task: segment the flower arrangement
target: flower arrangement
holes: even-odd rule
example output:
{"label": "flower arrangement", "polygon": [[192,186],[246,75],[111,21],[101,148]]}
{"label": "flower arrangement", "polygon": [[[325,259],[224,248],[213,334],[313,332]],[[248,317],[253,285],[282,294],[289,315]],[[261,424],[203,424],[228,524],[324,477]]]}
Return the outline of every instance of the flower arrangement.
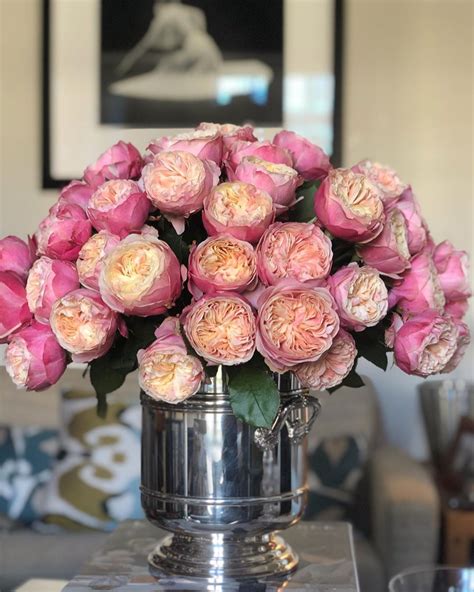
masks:
{"label": "flower arrangement", "polygon": [[192,132],[151,142],[143,156],[133,145],[120,141],[87,167],[81,180],[74,180],[60,192],[59,198],[28,243],[10,235],[0,241],[0,342],[6,342],[6,369],[16,385],[32,390],[46,389],[59,379],[70,361],[86,362],[103,412],[107,394],[122,385],[126,375],[138,368],[139,386],[151,397],[173,404],[195,395],[201,383],[221,365],[226,369],[234,414],[256,426],[270,426],[279,407],[279,395],[271,373],[293,372],[306,388],[335,390],[340,385],[360,386],[362,382],[356,371],[357,358],[364,357],[385,370],[388,352],[393,350],[395,363],[404,372],[424,377],[456,368],[471,338],[463,320],[470,292],[467,277],[467,255],[446,241],[435,245],[413,192],[390,168],[365,159],[351,168],[334,168],[323,150],[295,133],[281,130],[271,142],[257,140],[251,127],[202,123]]}

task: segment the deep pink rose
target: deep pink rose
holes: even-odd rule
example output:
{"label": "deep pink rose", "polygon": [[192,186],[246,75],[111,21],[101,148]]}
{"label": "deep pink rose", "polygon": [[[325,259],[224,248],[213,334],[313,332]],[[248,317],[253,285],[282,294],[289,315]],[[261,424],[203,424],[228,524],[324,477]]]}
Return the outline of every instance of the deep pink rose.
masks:
{"label": "deep pink rose", "polygon": [[331,167],[328,155],[318,146],[314,144],[307,139],[291,131],[283,130],[276,134],[272,142],[281,148],[287,149],[292,158],[292,165],[306,181],[312,181],[324,178],[328,173]]}
{"label": "deep pink rose", "polygon": [[384,209],[380,194],[364,175],[357,174],[348,169],[332,169],[320,186],[315,196],[315,212],[320,223],[336,237],[352,242],[363,243],[372,240],[382,231],[385,220]]}
{"label": "deep pink rose", "polygon": [[238,126],[230,123],[222,124],[203,122],[195,129],[212,133],[217,133],[222,137],[224,153],[225,154],[232,144],[236,141],[248,141],[252,142],[258,140],[254,134],[254,129],[251,125]]}
{"label": "deep pink rose", "polygon": [[48,388],[58,382],[66,368],[66,352],[62,349],[53,333],[48,325],[33,321],[30,325],[15,333],[10,340],[5,353],[5,363],[6,369],[12,380],[18,387],[36,391],[40,391]]}
{"label": "deep pink rose", "polygon": [[444,309],[445,313],[451,315],[453,318],[461,320],[466,314],[469,308],[469,302],[467,298],[466,299],[446,302],[445,308]]}
{"label": "deep pink rose", "polygon": [[458,334],[456,348],[455,352],[446,365],[443,369],[441,373],[447,373],[451,372],[456,369],[459,364],[462,360],[469,346],[471,341],[471,337],[469,328],[467,324],[458,320],[454,320],[458,330]]}
{"label": "deep pink rose", "polygon": [[153,141],[148,145],[147,150],[151,155],[155,155],[163,151],[183,151],[188,152],[196,156],[202,160],[210,160],[220,167],[222,162],[223,150],[223,142],[221,134],[217,131],[209,130],[195,130],[190,132],[182,133],[172,137],[165,136]]}
{"label": "deep pink rose", "polygon": [[388,206],[396,202],[401,196],[408,186],[402,182],[395,171],[391,168],[382,164],[368,160],[363,160],[351,168],[355,172],[365,175],[369,180],[378,190],[385,205]]}
{"label": "deep pink rose", "polygon": [[58,202],[60,204],[74,204],[79,206],[83,209],[86,210],[90,198],[95,191],[95,187],[81,181],[73,180],[61,190]]}
{"label": "deep pink rose", "polygon": [[454,247],[449,241],[444,241],[436,246],[433,253],[433,259],[438,275],[439,281],[447,301],[463,300],[471,296],[471,292],[468,279],[468,266],[469,264],[468,255],[465,251],[457,250]]}
{"label": "deep pink rose", "polygon": [[96,162],[88,166],[84,172],[84,181],[95,188],[107,181],[114,179],[130,179],[139,178],[143,164],[142,158],[140,152],[130,143],[120,141],[102,153]]}
{"label": "deep pink rose", "polygon": [[288,151],[273,144],[268,141],[259,141],[255,142],[249,141],[235,141],[228,149],[224,163],[229,180],[234,180],[234,174],[237,167],[244,157],[255,156],[263,160],[276,164],[283,164],[292,167],[292,158]]}
{"label": "deep pink rose", "polygon": [[426,223],[422,217],[420,208],[417,200],[410,187],[402,194],[400,199],[396,203],[396,207],[404,216],[407,228],[408,247],[411,255],[415,255],[425,248],[427,241]]}
{"label": "deep pink rose", "polygon": [[8,337],[23,325],[29,323],[32,317],[27,301],[24,283],[16,274],[9,272],[0,272],[0,343],[5,343]]}
{"label": "deep pink rose", "polygon": [[82,247],[77,260],[76,265],[80,283],[85,287],[92,290],[99,291],[99,278],[105,257],[119,244],[120,240],[118,236],[102,230],[92,236]]}
{"label": "deep pink rose", "polygon": [[35,259],[36,245],[33,239],[29,238],[28,243],[15,236],[7,236],[0,240],[0,272],[13,272],[25,281],[29,270]]}

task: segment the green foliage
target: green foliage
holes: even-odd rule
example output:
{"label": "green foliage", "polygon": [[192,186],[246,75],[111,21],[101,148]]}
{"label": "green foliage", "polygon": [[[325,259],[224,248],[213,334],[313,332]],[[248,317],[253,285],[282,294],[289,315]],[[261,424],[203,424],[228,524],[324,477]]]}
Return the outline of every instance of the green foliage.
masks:
{"label": "green foliage", "polygon": [[331,394],[343,386],[347,386],[353,388],[359,388],[364,386],[364,383],[362,379],[356,371],[356,366],[354,366],[351,371],[341,384],[331,388],[327,389]]}
{"label": "green foliage", "polygon": [[309,222],[315,218],[314,205],[314,196],[320,184],[320,182],[309,183],[307,182],[297,189],[296,194],[297,198],[303,196],[303,199],[301,199],[288,211],[288,218],[290,221],[303,222]]}
{"label": "green foliage", "polygon": [[178,235],[171,223],[162,216],[156,224],[159,234],[159,238],[167,243],[173,251],[180,263],[186,264],[188,259],[189,251],[189,247],[182,235]]}
{"label": "green foliage", "polygon": [[353,334],[358,352],[358,356],[363,357],[378,367],[385,371],[388,365],[387,352],[388,350],[384,341],[384,335],[386,326],[386,322],[382,322],[373,327],[370,327],[361,332],[357,332]]}

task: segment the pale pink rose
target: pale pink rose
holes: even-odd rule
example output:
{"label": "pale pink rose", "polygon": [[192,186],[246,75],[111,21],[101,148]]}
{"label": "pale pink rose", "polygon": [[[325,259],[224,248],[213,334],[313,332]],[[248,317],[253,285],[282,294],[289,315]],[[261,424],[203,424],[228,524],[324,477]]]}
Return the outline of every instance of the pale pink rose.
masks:
{"label": "pale pink rose", "polygon": [[138,316],[149,316],[161,314],[171,308],[181,292],[182,284],[180,263],[168,244],[148,234],[144,235],[135,235],[131,234],[120,242],[105,258],[99,278],[99,286],[101,295],[104,301],[112,309],[126,314]]}
{"label": "pale pink rose", "polygon": [[29,238],[27,243],[21,239],[15,236],[7,236],[0,240],[0,272],[13,272],[25,281],[29,271],[35,259],[36,245],[33,239]]}
{"label": "pale pink rose", "polygon": [[217,133],[222,137],[224,153],[225,153],[235,141],[258,141],[254,133],[254,129],[251,125],[238,126],[230,123],[222,124],[203,122],[195,129],[212,133]]}
{"label": "pale pink rose", "polygon": [[96,188],[84,182],[77,180],[73,180],[61,190],[58,202],[60,204],[74,204],[79,206],[84,210],[86,210],[89,200]]}
{"label": "pale pink rose", "polygon": [[138,378],[140,387],[145,393],[154,399],[176,404],[190,397],[196,393],[205,377],[203,367],[199,359],[194,356],[188,354],[184,341],[180,333],[179,320],[174,317],[169,317],[163,321],[155,333],[156,339],[148,348],[139,351],[137,355],[139,370]]}
{"label": "pale pink rose", "polygon": [[311,223],[286,222],[288,223],[276,222],[265,231],[257,247],[257,267],[260,280],[266,285],[274,285],[282,279],[289,278],[304,282],[309,280],[324,279],[329,275],[331,269],[333,257],[331,241],[320,228]]}
{"label": "pale pink rose", "polygon": [[253,289],[257,282],[256,256],[253,246],[249,243],[238,239],[228,234],[219,234],[205,240],[192,248],[189,259],[188,268],[188,289],[196,298],[200,298],[203,293],[210,293],[231,291],[240,292]]}
{"label": "pale pink rose", "polygon": [[195,131],[182,133],[172,137],[165,136],[153,141],[148,145],[147,150],[151,155],[155,155],[163,151],[183,151],[188,152],[196,156],[202,160],[210,160],[220,167],[222,162],[223,150],[223,141],[220,132],[215,130],[193,130]]}
{"label": "pale pink rose", "polygon": [[274,144],[289,151],[292,158],[292,165],[306,181],[312,181],[324,178],[332,167],[331,166],[328,155],[318,146],[314,144],[307,139],[291,131],[283,130],[276,134],[273,140]]}
{"label": "pale pink rose", "polygon": [[237,167],[243,159],[249,156],[255,156],[263,160],[277,164],[283,164],[292,168],[292,159],[290,153],[285,149],[277,146],[267,141],[235,141],[228,149],[224,162],[227,174],[229,180],[234,180],[234,174]]}
{"label": "pale pink rose", "polygon": [[366,159],[353,166],[352,171],[365,175],[369,180],[380,192],[381,198],[386,206],[395,203],[401,196],[408,186],[408,185],[402,182],[394,169],[376,162]]}
{"label": "pale pink rose", "polygon": [[402,327],[404,322],[401,316],[395,312],[393,312],[391,318],[390,324],[385,331],[384,336],[385,345],[392,350],[394,346],[395,336],[398,330]]}
{"label": "pale pink rose", "polygon": [[388,308],[388,294],[387,289],[377,270],[367,266],[359,267],[356,262],[344,267],[328,278],[328,286],[337,305],[337,309],[341,320],[341,324],[344,328],[356,331],[362,331],[367,327],[375,326],[386,316]]}
{"label": "pale pink rose", "polygon": [[76,265],[80,283],[85,287],[91,290],[99,291],[99,278],[105,257],[121,242],[119,237],[104,230],[100,230],[97,234],[92,235],[90,239],[84,244],[79,254]]}
{"label": "pale pink rose", "polygon": [[40,391],[48,388],[58,382],[66,368],[66,352],[62,349],[53,333],[48,325],[33,321],[32,324],[15,333],[10,340],[5,353],[5,367],[14,384],[21,388],[29,390]]}
{"label": "pale pink rose", "polygon": [[459,300],[463,300],[471,296],[471,292],[468,279],[468,271],[469,261],[467,251],[456,250],[452,244],[448,241],[444,241],[436,246],[433,253],[433,260],[437,271],[440,284],[447,300],[452,301]]}
{"label": "pale pink rose", "polygon": [[384,209],[379,191],[374,187],[364,175],[357,174],[348,169],[332,169],[320,186],[315,196],[315,212],[320,223],[336,237],[350,242],[363,243],[372,240],[382,231],[385,220]]}
{"label": "pale pink rose", "polygon": [[84,181],[95,188],[107,181],[114,179],[130,179],[139,178],[143,164],[142,158],[140,152],[130,143],[120,141],[102,153],[96,162],[88,166],[84,172]]}
{"label": "pale pink rose", "polygon": [[57,204],[50,209],[49,214],[40,224],[35,236],[38,255],[44,255],[54,259],[68,260],[72,261],[76,260],[79,252],[85,242],[90,238],[92,231],[92,225],[83,209],[79,206],[75,204]]}
{"label": "pale pink rose", "polygon": [[293,371],[303,387],[320,391],[337,386],[343,381],[350,372],[353,367],[357,355],[357,351],[354,339],[351,335],[341,328],[335,337],[331,346],[317,361],[304,363],[296,367]]}
{"label": "pale pink rose", "polygon": [[449,373],[456,369],[459,364],[462,360],[470,344],[471,340],[471,336],[469,328],[467,324],[458,320],[454,320],[458,330],[458,336],[457,340],[456,349],[453,355],[450,359],[446,365],[442,370],[442,373]]}
{"label": "pale pink rose", "polygon": [[426,310],[406,321],[400,329],[396,332],[394,342],[394,356],[396,365],[408,374],[425,377],[442,371],[455,353],[457,347],[458,329],[452,319],[439,315],[435,310]]}
{"label": "pale pink rose", "polygon": [[51,328],[61,346],[71,354],[74,362],[89,362],[104,355],[112,346],[118,326],[118,315],[105,304],[98,293],[81,288],[67,294],[55,302],[51,311],[50,322]]}
{"label": "pale pink rose", "polygon": [[202,216],[204,227],[210,236],[220,233],[227,233],[239,239],[254,243],[258,241],[267,227],[273,222],[275,215],[275,209],[272,199],[269,194],[250,184],[238,182],[222,183],[213,189],[209,195],[205,197]]}
{"label": "pale pink rose", "polygon": [[26,294],[29,307],[36,320],[43,323],[48,323],[53,304],[59,298],[80,287],[78,275],[75,265],[68,261],[54,260],[43,256],[36,261],[30,271],[26,285]]}
{"label": "pale pink rose", "polygon": [[466,299],[446,302],[444,310],[445,313],[451,315],[453,318],[461,320],[466,314],[469,308],[469,302],[467,298]]}
{"label": "pale pink rose", "polygon": [[294,280],[283,280],[276,286],[267,288],[260,297],[258,303],[257,348],[272,371],[283,372],[301,363],[316,361],[330,348],[339,329],[339,318],[335,309],[335,304],[328,290],[324,288],[312,288]]}
{"label": "pale pink rose", "polygon": [[425,248],[427,241],[426,223],[422,217],[420,208],[417,200],[410,187],[402,194],[400,199],[396,203],[396,207],[404,216],[407,228],[407,233],[408,247],[411,255],[415,255]]}
{"label": "pale pink rose", "polygon": [[96,230],[105,230],[122,238],[133,232],[139,231],[147,220],[151,206],[149,199],[136,182],[125,179],[117,179],[108,181],[101,185],[90,198],[87,208],[88,216]]}
{"label": "pale pink rose", "polygon": [[31,321],[32,316],[27,303],[26,294],[24,283],[17,275],[11,272],[0,272],[0,343],[5,343],[10,335],[24,325]]}
{"label": "pale pink rose", "polygon": [[369,242],[358,246],[357,251],[364,263],[376,269],[381,273],[390,277],[398,278],[400,274],[410,267],[410,254],[408,246],[408,235],[405,219],[401,212],[395,207],[386,213],[386,221],[383,230],[376,238]]}

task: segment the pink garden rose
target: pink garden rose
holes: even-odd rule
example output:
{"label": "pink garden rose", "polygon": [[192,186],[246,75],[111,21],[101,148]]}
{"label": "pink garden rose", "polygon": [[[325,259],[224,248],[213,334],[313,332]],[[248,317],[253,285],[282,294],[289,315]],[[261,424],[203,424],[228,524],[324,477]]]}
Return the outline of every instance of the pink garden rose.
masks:
{"label": "pink garden rose", "polygon": [[48,325],[33,321],[30,325],[15,333],[10,340],[5,353],[5,367],[13,382],[20,388],[25,388],[29,390],[40,391],[48,388],[58,382],[66,368],[66,352],[62,349],[53,333]]}
{"label": "pink garden rose", "polygon": [[84,244],[79,253],[76,265],[80,283],[85,287],[91,290],[99,291],[99,278],[105,257],[121,242],[119,237],[104,230],[102,230],[95,234]]}
{"label": "pink garden rose", "polygon": [[336,303],[342,326],[347,329],[357,331],[362,331],[367,327],[376,326],[387,313],[388,307],[388,296],[387,289],[377,270],[367,266],[359,267],[356,263],[352,263],[347,266],[341,268],[333,275],[328,278],[328,286]]}
{"label": "pink garden rose", "polygon": [[203,122],[195,129],[212,133],[217,133],[222,137],[224,153],[225,154],[232,144],[236,141],[248,141],[252,142],[257,140],[254,134],[254,129],[251,125],[238,126],[230,123],[222,124]]}
{"label": "pink garden rose", "polygon": [[471,337],[469,328],[467,324],[458,320],[454,320],[458,330],[458,334],[456,348],[455,352],[441,372],[444,373],[449,373],[456,369],[459,364],[463,358],[469,345],[471,341]]}
{"label": "pink garden rose", "polygon": [[303,282],[310,280],[325,279],[329,274],[331,269],[333,256],[331,241],[320,228],[311,223],[286,222],[288,223],[276,222],[265,231],[257,247],[257,262],[259,279],[266,285],[273,285],[286,278],[294,279]]}
{"label": "pink garden rose", "polygon": [[195,356],[189,355],[179,329],[179,320],[174,317],[168,317],[161,324],[155,333],[156,340],[147,348],[138,352],[137,357],[139,365],[139,384],[141,389],[152,398],[174,404],[178,403],[194,395],[198,390],[205,376],[202,364]]}
{"label": "pink garden rose", "polygon": [[172,137],[162,137],[154,141],[148,145],[147,150],[151,155],[156,155],[163,151],[181,151],[188,152],[203,160],[211,160],[219,167],[221,166],[223,153],[223,141],[220,132],[216,130],[198,130],[182,133]]}
{"label": "pink garden rose", "polygon": [[383,204],[379,192],[368,180],[364,175],[357,174],[348,169],[332,169],[321,185],[315,195],[315,212],[320,223],[336,237],[351,242],[364,243],[374,239],[382,231],[385,220]]}
{"label": "pink garden rose", "polygon": [[468,255],[465,251],[457,250],[454,247],[449,241],[444,241],[436,246],[433,253],[433,260],[438,274],[438,278],[446,298],[449,301],[462,300],[471,297],[471,292],[468,279]]}
{"label": "pink garden rose", "polygon": [[402,182],[395,171],[391,168],[382,164],[368,160],[363,160],[351,168],[355,172],[365,175],[376,188],[380,192],[381,198],[386,206],[393,204],[399,199],[408,186]]}
{"label": "pink garden rose", "polygon": [[139,231],[147,220],[151,205],[146,195],[134,181],[123,179],[114,179],[106,182],[98,187],[90,199],[87,208],[88,216],[96,230],[105,230],[122,238],[133,232]]}
{"label": "pink garden rose", "polygon": [[5,343],[9,336],[23,325],[29,323],[32,317],[27,301],[24,283],[17,275],[11,272],[0,272],[0,343]]}
{"label": "pink garden rose", "polygon": [[79,252],[85,242],[90,238],[92,231],[92,225],[83,209],[79,206],[75,204],[57,204],[50,209],[49,214],[40,224],[35,236],[37,244],[37,251],[38,255],[44,255],[54,259],[68,260],[72,261],[76,260]]}
{"label": "pink garden rose", "polygon": [[267,141],[235,141],[228,150],[224,162],[228,177],[231,181],[235,179],[234,175],[237,167],[243,159],[250,156],[254,156],[271,163],[278,164],[283,164],[292,168],[292,160],[291,156],[287,150],[277,146]]}
{"label": "pink garden rose", "polygon": [[79,280],[77,271],[75,265],[68,261],[54,260],[43,256],[36,261],[30,271],[26,285],[26,293],[29,309],[38,321],[44,323],[48,323],[53,304],[59,298],[74,290],[79,289]]}
{"label": "pink garden rose", "polygon": [[82,181],[77,180],[73,180],[61,190],[58,202],[60,205],[69,204],[77,205],[84,210],[86,210],[89,200],[93,193],[95,192],[96,188]]}
{"label": "pink garden rose", "polygon": [[93,187],[97,187],[107,181],[114,179],[130,179],[139,178],[143,164],[140,152],[130,143],[119,141],[103,153],[96,162],[88,166],[84,172],[84,181]]}
{"label": "pink garden rose", "polygon": [[467,299],[451,301],[447,301],[444,308],[445,313],[451,316],[455,319],[461,320],[466,314],[469,308],[469,300]]}
{"label": "pink garden rose", "polygon": [[396,207],[404,216],[407,228],[407,233],[408,247],[411,255],[415,255],[425,248],[427,241],[426,223],[422,217],[419,205],[417,200],[410,188],[404,191],[401,197],[396,203]]}
{"label": "pink garden rose", "polygon": [[281,148],[286,149],[290,154],[292,158],[292,165],[306,181],[312,181],[322,179],[327,175],[331,167],[328,155],[322,149],[305,138],[291,131],[283,130],[276,134],[272,142]]}
{"label": "pink garden rose", "polygon": [[21,239],[15,236],[7,236],[0,240],[0,272],[12,272],[25,281],[29,270],[35,259],[36,246],[34,240],[30,238],[27,243]]}

